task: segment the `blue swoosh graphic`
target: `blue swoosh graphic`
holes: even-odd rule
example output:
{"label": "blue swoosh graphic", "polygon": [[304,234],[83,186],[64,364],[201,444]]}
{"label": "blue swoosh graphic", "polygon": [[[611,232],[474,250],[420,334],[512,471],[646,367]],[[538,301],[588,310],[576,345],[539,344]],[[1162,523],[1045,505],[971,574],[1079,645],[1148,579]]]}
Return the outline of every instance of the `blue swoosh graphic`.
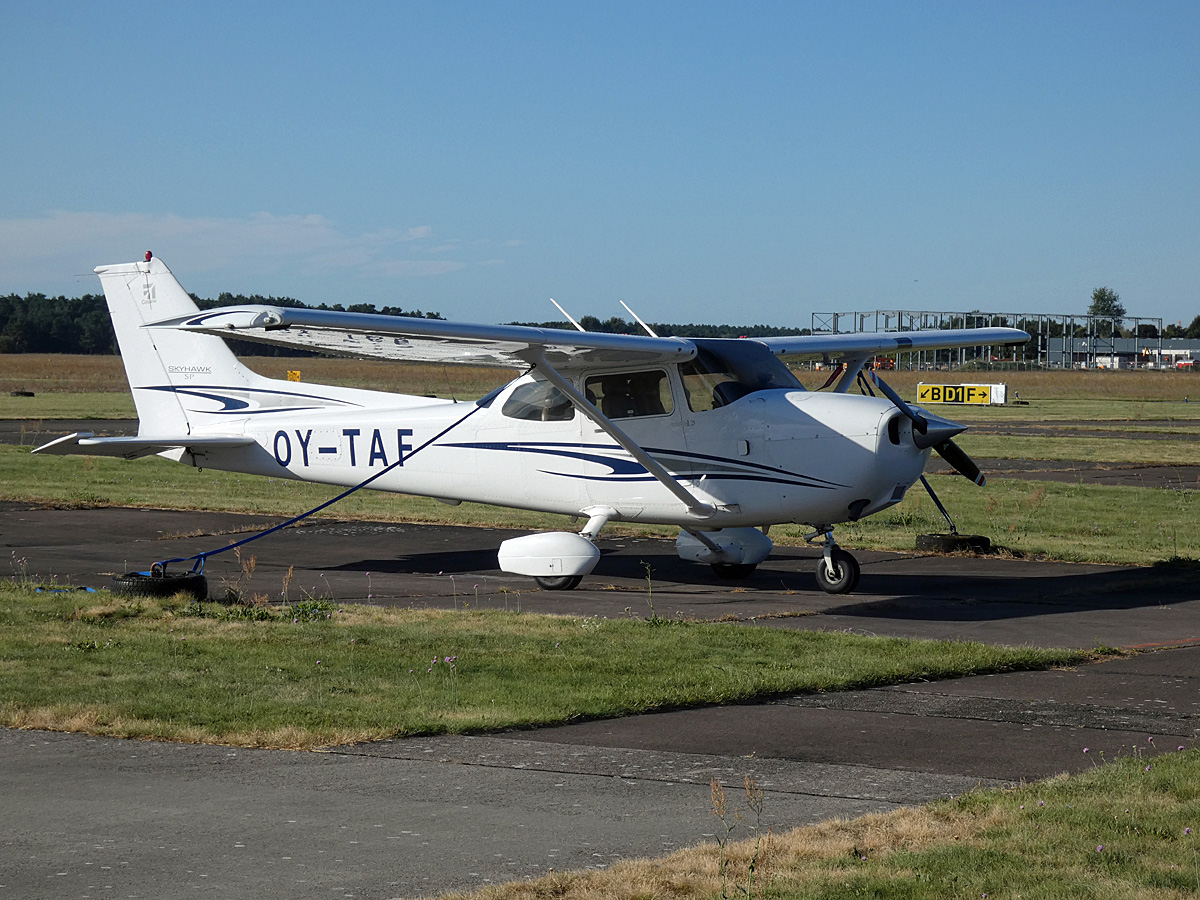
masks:
{"label": "blue swoosh graphic", "polygon": [[[591,452],[582,444],[497,441],[493,442],[466,442],[445,445],[458,448],[502,452],[530,453],[583,461],[608,467],[609,472],[601,475],[587,475],[543,469],[539,470],[545,474],[596,482],[612,482],[631,483],[657,480],[632,458],[605,455],[621,449],[611,445],[592,445],[595,449]],[[701,465],[700,470],[674,472],[677,478],[695,481],[702,477],[710,480],[772,483],[821,489],[844,487],[838,483],[755,463],[741,463],[718,456],[657,448],[643,448],[661,463],[666,458]],[[706,463],[717,463],[728,471],[712,471],[702,466]]]}
{"label": "blue swoosh graphic", "polygon": [[[252,415],[302,411],[320,408],[327,405],[346,407],[360,407],[360,404],[306,393],[244,387],[198,385],[194,387],[171,385],[147,385],[138,389],[158,391],[199,398],[221,403],[223,408],[216,410],[201,410],[189,408],[189,411],[212,415],[231,414]],[[322,401],[312,405],[262,408],[251,408],[250,401],[216,392],[233,392],[250,395],[263,395]]]}

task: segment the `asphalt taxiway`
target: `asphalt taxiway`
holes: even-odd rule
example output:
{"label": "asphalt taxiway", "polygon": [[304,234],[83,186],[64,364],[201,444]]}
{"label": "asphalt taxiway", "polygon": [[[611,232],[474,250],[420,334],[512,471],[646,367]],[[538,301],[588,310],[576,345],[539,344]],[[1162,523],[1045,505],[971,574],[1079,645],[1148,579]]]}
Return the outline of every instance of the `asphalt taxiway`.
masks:
{"label": "asphalt taxiway", "polygon": [[[983,786],[999,786],[1082,769],[1102,758],[1173,751],[1200,735],[1200,607],[1195,570],[1062,564],[1022,560],[859,552],[863,579],[850,598],[822,594],[812,576],[817,550],[781,547],[747,582],[716,583],[706,568],[678,561],[670,541],[607,537],[597,571],[573,592],[539,592],[532,580],[498,572],[494,549],[511,531],[324,520],[278,533],[253,545],[257,566],[245,589],[277,596],[291,567],[290,588],[353,602],[453,608],[464,604],[588,616],[677,616],[727,620],[734,627],[783,627],[1053,646],[1134,646],[1154,651],[1066,671],[1010,674],[632,717],[484,736],[404,739],[309,754],[125,741],[43,732],[0,731],[0,795],[6,811],[0,896],[112,897],[213,895],[411,897],[663,852],[711,837],[710,779],[738,788],[748,774],[766,789],[764,825],[780,828],[918,803]],[[277,520],[264,517],[166,511],[39,509],[4,503],[0,508],[0,543],[20,571],[77,585],[104,586],[110,574],[212,549]],[[206,569],[214,592],[242,576],[236,558],[211,556]]]}

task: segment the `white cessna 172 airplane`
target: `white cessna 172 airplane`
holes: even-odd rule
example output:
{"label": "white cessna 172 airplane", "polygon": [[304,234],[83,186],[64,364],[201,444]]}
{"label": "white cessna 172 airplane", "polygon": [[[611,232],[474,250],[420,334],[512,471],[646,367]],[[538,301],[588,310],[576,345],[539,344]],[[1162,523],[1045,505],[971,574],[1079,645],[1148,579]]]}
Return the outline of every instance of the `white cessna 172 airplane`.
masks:
{"label": "white cessna 172 airplane", "polygon": [[[849,593],[858,581],[859,564],[832,539],[835,523],[857,520],[897,504],[922,473],[932,448],[972,481],[984,483],[977,467],[951,440],[966,427],[908,405],[880,380],[882,398],[848,393],[869,357],[898,351],[1021,343],[1028,334],[1005,328],[735,339],[694,339],[598,333],[262,306],[229,307],[200,312],[164,263],[147,253],[146,261],[98,267],[139,418],[138,436],[100,437],[77,432],[35,450],[135,458],[153,454],[201,467],[428,496],[454,504],[473,501],[585,518],[582,531],[536,534],[504,541],[498,550],[501,570],[534,577],[545,590],[572,589],[594,569],[600,554],[593,541],[609,520],[678,525],[677,552],[684,559],[710,564],[718,578],[747,578],[773,549],[766,528],[778,523],[808,523],[824,551],[815,574],[822,590]],[[268,379],[239,364],[221,336],[363,358],[522,369],[516,380],[472,403]],[[780,358],[791,355],[845,361],[844,371],[831,393],[807,391]]]}

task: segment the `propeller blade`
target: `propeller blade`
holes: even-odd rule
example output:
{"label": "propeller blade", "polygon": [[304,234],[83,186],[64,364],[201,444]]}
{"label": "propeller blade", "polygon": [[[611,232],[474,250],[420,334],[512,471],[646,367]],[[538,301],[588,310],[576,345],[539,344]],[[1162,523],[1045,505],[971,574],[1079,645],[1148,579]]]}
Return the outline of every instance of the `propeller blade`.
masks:
{"label": "propeller blade", "polygon": [[889,386],[875,372],[871,371],[871,378],[883,394],[908,418],[912,421],[914,430],[914,438],[918,432],[924,436],[928,427],[928,422],[925,417],[911,407]]}
{"label": "propeller blade", "polygon": [[938,444],[934,445],[933,449],[951,466],[965,477],[981,487],[985,485],[986,479],[976,463],[952,440],[948,439]]}
{"label": "propeller blade", "polygon": [[871,371],[871,378],[880,390],[913,424],[913,442],[921,450],[946,444],[956,435],[964,431],[967,427],[935,415],[911,407],[888,385],[875,372]]}

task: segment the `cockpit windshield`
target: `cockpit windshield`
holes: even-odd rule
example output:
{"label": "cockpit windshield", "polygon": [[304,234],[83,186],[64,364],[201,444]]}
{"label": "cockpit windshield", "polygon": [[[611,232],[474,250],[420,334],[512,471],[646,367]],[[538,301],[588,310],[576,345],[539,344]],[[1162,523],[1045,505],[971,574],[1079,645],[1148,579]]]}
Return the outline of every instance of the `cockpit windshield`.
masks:
{"label": "cockpit windshield", "polygon": [[734,402],[742,397],[757,391],[775,389],[804,390],[803,386],[787,366],[764,345],[756,341],[740,339],[693,339],[698,351],[694,359],[680,366],[680,372],[690,408],[694,411],[708,411]]}

